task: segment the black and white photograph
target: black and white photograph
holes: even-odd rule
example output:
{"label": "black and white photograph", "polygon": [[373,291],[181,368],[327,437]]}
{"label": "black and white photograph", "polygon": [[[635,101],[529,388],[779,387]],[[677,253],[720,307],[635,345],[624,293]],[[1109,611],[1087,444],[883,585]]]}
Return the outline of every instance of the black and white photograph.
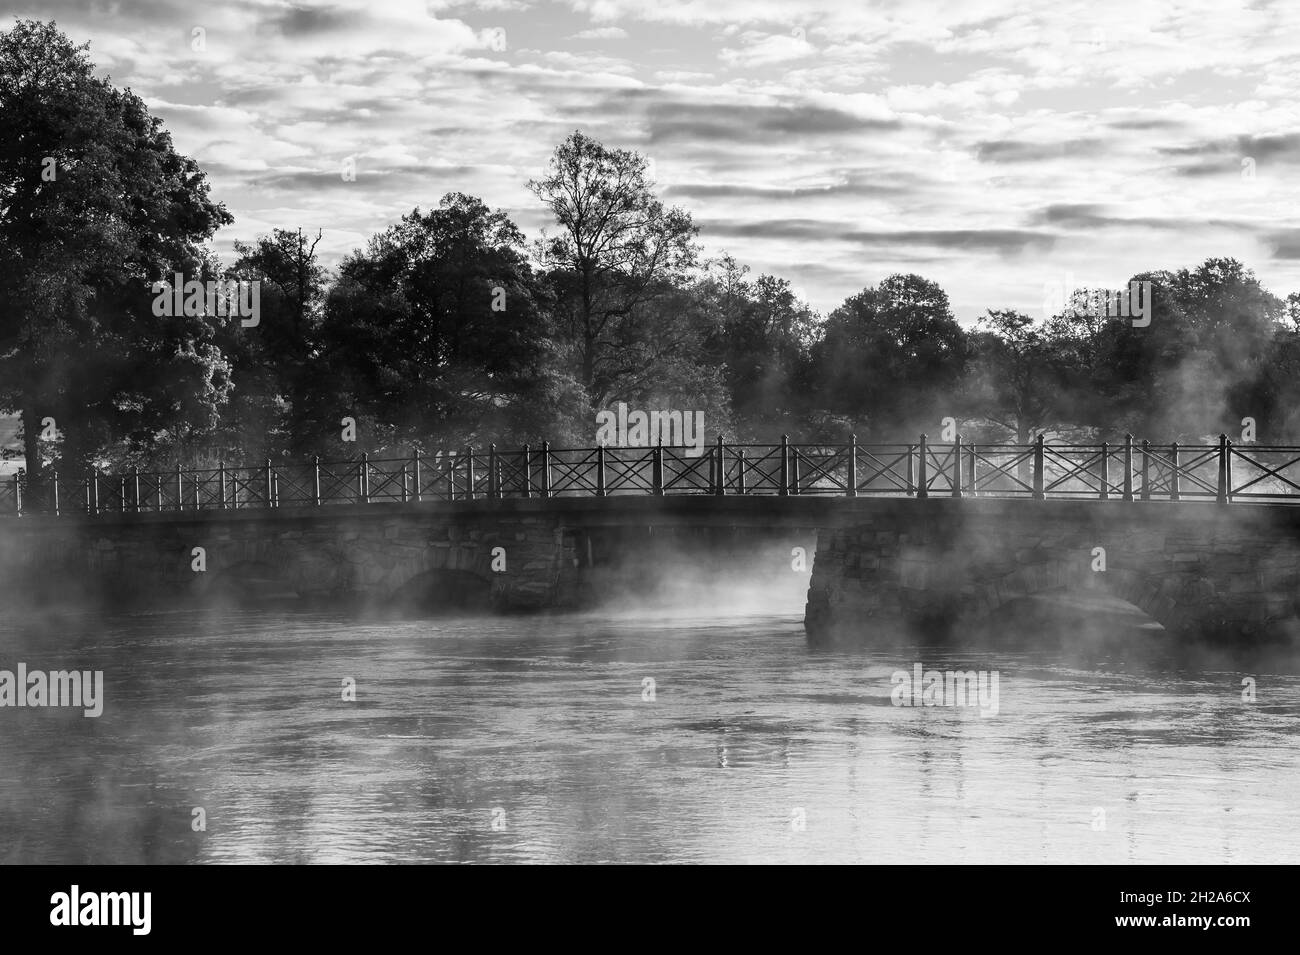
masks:
{"label": "black and white photograph", "polygon": [[[1116,937],[1184,928],[1228,944],[1252,938],[1248,867],[1295,863],[1300,843],[1300,6],[1279,0],[1018,3],[1007,0],[0,0],[0,861],[55,880],[26,921],[144,937],[175,908],[127,885],[165,885],[152,867],[490,865],[971,865],[1113,873],[1093,901],[1065,900]],[[1143,877],[1151,866],[1186,867],[1196,878]]]}

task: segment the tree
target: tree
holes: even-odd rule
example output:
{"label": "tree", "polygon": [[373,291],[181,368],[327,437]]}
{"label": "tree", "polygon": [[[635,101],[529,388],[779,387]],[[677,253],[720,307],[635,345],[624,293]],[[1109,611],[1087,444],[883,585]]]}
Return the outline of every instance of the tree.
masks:
{"label": "tree", "polygon": [[259,459],[300,443],[294,436],[312,431],[307,403],[314,371],[312,361],[318,349],[322,308],[327,288],[327,274],[315,255],[321,234],[308,238],[301,230],[277,229],[251,244],[236,242],[237,261],[225,272],[228,279],[260,282],[260,321],[255,334],[245,333],[237,323],[231,323],[217,339],[224,354],[229,355],[233,369],[233,394],[221,414],[222,451]]}
{"label": "tree", "polygon": [[1053,351],[1053,341],[1025,314],[1010,310],[990,310],[978,323],[979,330],[971,339],[973,355],[966,388],[972,411],[1011,431],[1017,444],[1028,445],[1037,431],[1060,419],[1063,411],[1060,405],[1059,355]]}
{"label": "tree", "polygon": [[208,197],[208,185],[194,161],[175,152],[169,136],[137,96],[94,77],[85,45],[77,47],[51,23],[21,21],[0,36],[0,409],[21,411],[27,471],[36,476],[44,465],[39,444],[43,418],[53,417],[63,437],[62,459],[83,466],[112,441],[124,438],[139,447],[174,429],[210,427],[228,389],[227,366],[214,342],[215,324],[205,317],[154,317],[150,284],[177,271],[197,277],[206,264],[200,243],[232,218]]}
{"label": "tree", "polygon": [[1252,272],[1233,259],[1208,259],[1195,269],[1140,273],[1128,283],[1150,283],[1149,324],[1138,326],[1124,316],[1089,314],[1086,309],[1076,315],[1055,317],[1049,325],[1067,355],[1069,372],[1063,391],[1073,396],[1076,420],[1110,436],[1125,430],[1158,441],[1199,441],[1238,427],[1243,414],[1261,419],[1276,414],[1267,368],[1285,311],[1284,303],[1262,287]]}
{"label": "tree", "polygon": [[527,440],[541,408],[577,415],[570,382],[548,365],[546,308],[549,294],[524,257],[524,236],[503,212],[489,209],[480,199],[450,192],[437,209],[423,214],[418,208],[341,263],[338,282],[327,297],[320,337],[321,358],[313,367],[314,392],[303,401],[311,426],[304,428],[305,450],[338,433],[338,419],[347,414],[367,423],[375,437],[370,446],[457,444],[483,437]]}
{"label": "tree", "polygon": [[941,417],[958,414],[953,393],[963,374],[970,353],[967,337],[952,315],[946,293],[937,284],[913,274],[896,274],[846,300],[827,317],[824,336],[814,349],[814,377],[821,407],[866,429],[873,437],[912,435],[916,430],[932,429]]}
{"label": "tree", "polygon": [[797,426],[796,417],[807,408],[808,355],[817,329],[815,313],[796,296],[788,281],[765,273],[752,283],[743,277],[750,271],[728,254],[715,263],[693,290],[709,317],[703,353],[706,362],[722,366],[731,406],[739,424],[749,432],[770,437]]}
{"label": "tree", "polygon": [[538,241],[537,254],[557,292],[558,329],[574,359],[574,373],[594,404],[602,404],[617,392],[620,378],[634,371],[648,371],[644,361],[677,358],[675,332],[657,327],[633,328],[639,318],[644,319],[649,304],[681,284],[685,271],[696,263],[695,228],[688,213],[677,208],[666,209],[653,193],[653,184],[646,176],[646,160],[634,152],[609,148],[577,131],[555,149],[547,176],[529,183],[530,190],[550,208],[561,230]]}

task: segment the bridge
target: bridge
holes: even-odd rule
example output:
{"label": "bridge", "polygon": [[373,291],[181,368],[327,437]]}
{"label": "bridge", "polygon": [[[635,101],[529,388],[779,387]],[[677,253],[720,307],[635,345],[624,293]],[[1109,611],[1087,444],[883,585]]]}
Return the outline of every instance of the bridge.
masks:
{"label": "bridge", "polygon": [[1223,434],[1215,445],[1155,445],[1127,436],[1122,444],[1048,445],[1042,435],[1031,445],[931,444],[924,433],[915,444],[859,445],[854,438],[841,445],[825,444],[727,444],[721,435],[707,450],[673,446],[552,449],[547,442],[536,448],[443,451],[406,458],[371,459],[366,453],[347,461],[272,463],[249,466],[181,467],[169,471],[69,474],[54,470],[33,479],[19,472],[0,488],[0,517],[28,514],[131,514],[305,506],[628,495],[799,496],[983,496],[1042,499],[1194,500],[1300,503],[1300,447],[1236,445]]}
{"label": "bridge", "polygon": [[887,631],[956,632],[1030,596],[1071,591],[1108,593],[1135,605],[1175,634],[1218,641],[1293,637],[1300,616],[1300,448],[1250,445],[1154,445],[1133,440],[1098,445],[930,443],[925,435],[912,444],[728,444],[720,437],[709,447],[469,449],[408,457],[185,468],[156,472],[18,475],[0,493],[0,571],[12,590],[58,603],[78,592],[99,599],[191,601],[261,592],[317,599],[348,597],[386,604],[413,598],[514,610],[580,606],[617,595],[632,579],[653,590],[674,566],[699,582],[750,581],[798,601],[811,639],[868,642]]}

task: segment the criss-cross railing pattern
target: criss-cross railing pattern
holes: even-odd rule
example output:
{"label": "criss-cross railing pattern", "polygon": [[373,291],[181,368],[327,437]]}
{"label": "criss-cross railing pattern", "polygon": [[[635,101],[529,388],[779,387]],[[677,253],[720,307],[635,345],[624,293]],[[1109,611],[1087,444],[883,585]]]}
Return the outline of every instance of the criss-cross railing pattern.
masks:
{"label": "criss-cross railing pattern", "polygon": [[1000,497],[1042,499],[1190,500],[1300,502],[1300,447],[1236,445],[1223,435],[1215,445],[1155,445],[1127,436],[1122,443],[1093,445],[1048,445],[1041,435],[1030,445],[979,445],[956,440],[932,445],[923,434],[915,444],[821,444],[727,444],[722,437],[708,447],[665,446],[552,449],[547,442],[536,448],[440,451],[433,455],[340,461],[257,465],[72,476],[50,470],[35,481],[20,473],[0,483],[0,516],[31,514],[129,514],[407,502],[657,495]]}

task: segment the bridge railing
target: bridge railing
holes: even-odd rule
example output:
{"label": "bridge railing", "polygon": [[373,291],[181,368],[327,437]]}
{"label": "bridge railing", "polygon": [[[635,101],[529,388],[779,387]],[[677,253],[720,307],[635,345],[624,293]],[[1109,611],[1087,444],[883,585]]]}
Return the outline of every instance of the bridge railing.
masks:
{"label": "bridge railing", "polygon": [[0,516],[31,514],[124,514],[432,501],[644,495],[1003,497],[1037,499],[1195,500],[1300,502],[1300,447],[1235,445],[1223,435],[1215,445],[1153,445],[1132,440],[1096,445],[1048,445],[1041,436],[1031,445],[977,445],[962,440],[934,445],[923,434],[917,443],[861,445],[852,437],[844,444],[727,444],[722,438],[702,449],[676,446],[571,448],[532,447],[442,450],[430,455],[323,462],[227,466],[152,472],[97,473],[75,476],[49,470],[34,481],[19,473],[0,482]]}

